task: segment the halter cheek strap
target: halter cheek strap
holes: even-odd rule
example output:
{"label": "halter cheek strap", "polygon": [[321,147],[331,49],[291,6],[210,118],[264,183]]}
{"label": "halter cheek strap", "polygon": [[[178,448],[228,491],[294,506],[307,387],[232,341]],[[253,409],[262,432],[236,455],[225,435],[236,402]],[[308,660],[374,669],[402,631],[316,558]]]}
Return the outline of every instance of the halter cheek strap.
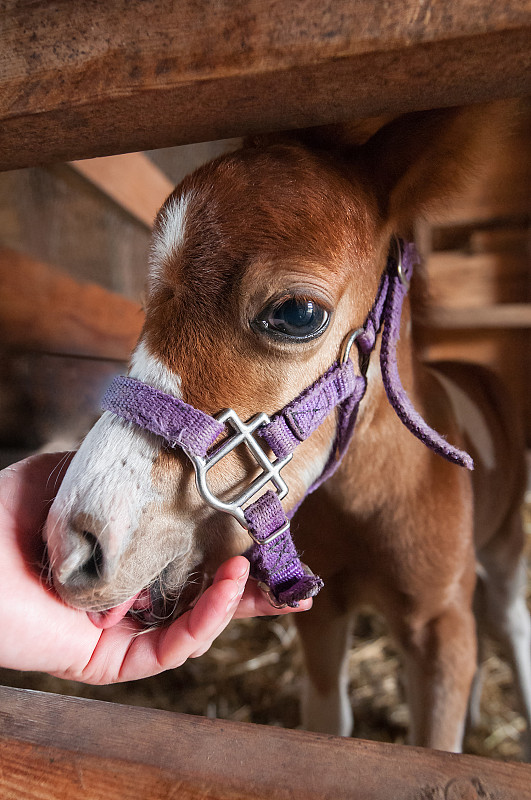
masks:
{"label": "halter cheek strap", "polygon": [[[375,345],[380,328],[384,328],[380,358],[383,383],[391,405],[407,428],[431,449],[453,462],[472,469],[473,463],[469,455],[454,447],[425,423],[413,407],[400,381],[396,360],[402,306],[414,265],[418,260],[414,245],[397,243],[397,257],[390,256],[373,305],[362,327],[351,334],[343,355],[329,370],[270,420],[265,414],[258,414],[245,424],[232,409],[213,417],[134,378],[116,377],[103,397],[102,408],[161,437],[171,446],[182,448],[194,465],[198,489],[204,500],[215,509],[232,514],[248,531],[253,543],[245,554],[251,563],[251,575],[262,582],[273,604],[297,607],[300,601],[316,594],[324,584],[300,560],[291,538],[289,521],[304,498],[286,515],[280,501],[289,491],[280,474],[298,445],[312,434],[333,410],[337,409],[336,436],[323,472],[305,494],[313,492],[336,471],[347,448],[354,430],[359,405],[365,393],[367,384],[363,368],[358,375],[349,356],[351,345],[356,344],[361,364],[366,365]],[[246,444],[263,471],[237,498],[225,503],[210,492],[207,478],[208,470],[241,443]],[[262,437],[277,459],[273,462],[255,437]],[[228,428],[229,438],[212,451],[215,440]],[[252,498],[268,483],[272,483],[276,491],[269,490],[250,503]]]}

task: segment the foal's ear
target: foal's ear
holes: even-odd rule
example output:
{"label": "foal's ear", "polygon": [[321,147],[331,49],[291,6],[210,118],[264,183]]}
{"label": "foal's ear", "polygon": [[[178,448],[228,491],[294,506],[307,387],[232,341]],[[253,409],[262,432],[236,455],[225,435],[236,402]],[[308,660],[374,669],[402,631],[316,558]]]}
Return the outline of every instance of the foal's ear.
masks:
{"label": "foal's ear", "polygon": [[461,192],[469,181],[494,154],[501,139],[510,127],[511,114],[507,104],[492,104],[485,106],[458,107],[411,113],[394,120],[379,130],[361,149],[362,168],[367,170],[367,179],[373,183],[384,218],[389,219],[398,231],[402,225],[409,225],[419,214],[438,211]]}

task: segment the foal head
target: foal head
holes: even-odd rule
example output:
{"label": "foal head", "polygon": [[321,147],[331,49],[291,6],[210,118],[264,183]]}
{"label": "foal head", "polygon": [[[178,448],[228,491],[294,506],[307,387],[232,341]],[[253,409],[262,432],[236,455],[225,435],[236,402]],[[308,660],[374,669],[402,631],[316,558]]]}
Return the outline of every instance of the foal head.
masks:
{"label": "foal head", "polygon": [[[298,141],[294,137],[259,141],[208,164],[184,180],[162,207],[154,228],[144,330],[131,360],[130,375],[211,414],[231,406],[243,420],[262,410],[271,416],[322,374],[338,358],[344,337],[362,324],[373,302],[393,234],[407,234],[416,213],[436,196],[445,195],[476,136],[475,112],[451,110],[402,118],[386,126],[362,146],[352,147],[353,137],[346,128],[342,144],[322,141],[318,132]],[[160,596],[186,604],[224,559],[248,549],[249,535],[232,517],[212,510],[198,495],[190,463],[180,450],[169,448],[159,438],[106,412],[87,436],[70,467],[48,518],[46,533],[55,586],[65,601],[96,612],[114,607],[149,586],[153,600]],[[290,489],[285,508],[293,507],[321,472],[332,447],[336,425],[332,415],[300,448],[282,473]],[[232,496],[252,477],[256,468],[243,448],[233,451],[209,474],[210,485],[220,498]],[[361,414],[370,414],[382,389],[369,372],[369,387]]]}

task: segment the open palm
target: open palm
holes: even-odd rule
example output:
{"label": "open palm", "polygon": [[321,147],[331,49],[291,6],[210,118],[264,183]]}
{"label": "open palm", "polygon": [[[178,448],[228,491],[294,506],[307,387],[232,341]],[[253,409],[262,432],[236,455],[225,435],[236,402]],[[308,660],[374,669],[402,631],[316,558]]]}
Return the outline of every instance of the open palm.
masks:
{"label": "open palm", "polygon": [[[2,633],[0,644],[0,665],[14,669],[43,671],[59,677],[98,684],[143,678],[180,665],[188,658],[202,655],[233,617],[245,617],[272,614],[271,606],[254,581],[247,581],[249,564],[242,556],[231,558],[220,566],[211,585],[200,598],[195,606],[168,627],[146,631],[130,617],[126,617],[113,627],[101,630],[92,623],[85,612],[66,606],[49,585],[42,567],[44,550],[41,533],[49,508],[68,465],[69,454],[46,454],[29,458],[0,472],[0,584],[4,598],[0,608],[0,626]],[[307,610],[312,600],[302,602],[298,610]],[[291,613],[290,608],[272,613]]]}

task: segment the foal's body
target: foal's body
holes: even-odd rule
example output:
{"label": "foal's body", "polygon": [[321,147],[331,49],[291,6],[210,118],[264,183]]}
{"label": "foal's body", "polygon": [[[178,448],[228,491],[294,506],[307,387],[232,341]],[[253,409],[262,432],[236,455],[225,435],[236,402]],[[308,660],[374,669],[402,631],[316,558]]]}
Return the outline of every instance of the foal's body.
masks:
{"label": "foal's body", "polygon": [[[348,129],[332,133],[260,141],[203,168],[185,180],[163,207],[155,227],[145,325],[129,374],[210,414],[230,405],[244,420],[262,410],[272,416],[337,361],[345,336],[362,325],[373,303],[394,234],[407,237],[418,212],[451,192],[484,128],[483,111],[452,109],[405,117],[387,125],[361,146],[356,146]],[[346,691],[345,657],[353,610],[361,603],[371,603],[384,614],[404,653],[414,743],[445,749],[460,749],[470,689],[476,668],[476,632],[472,605],[477,571],[480,579],[476,605],[515,663],[527,720],[531,721],[529,618],[521,590],[523,536],[518,516],[523,484],[523,447],[505,402],[485,371],[453,364],[430,369],[418,363],[412,338],[410,300],[405,299],[397,361],[402,382],[418,412],[453,444],[469,450],[477,467],[472,474],[432,453],[403,426],[385,397],[376,350],[372,355],[354,436],[338,472],[303,503],[294,520],[294,539],[305,560],[326,582],[311,611],[297,619],[309,667],[304,720],[310,728],[348,735],[352,726]],[[106,412],[88,436],[70,468],[50,514],[46,532],[56,587],[67,602],[94,612],[116,606],[146,587],[162,586],[164,595],[179,593],[193,571],[209,575],[224,558],[247,549],[250,538],[234,519],[204,506],[193,484],[190,465],[182,452],[164,447],[160,439]],[[299,448],[282,473],[290,488],[285,507],[294,508],[323,470],[334,442],[335,420],[332,414]],[[311,335],[279,334],[273,323],[287,302],[308,303],[308,298],[325,320]],[[217,494],[232,493],[253,476],[248,460],[233,452],[212,480]]]}
{"label": "foal's body", "polygon": [[441,749],[459,750],[470,688],[476,668],[476,636],[472,602],[477,568],[480,578],[477,595],[481,624],[500,641],[518,671],[530,709],[529,620],[522,591],[525,572],[520,505],[525,480],[522,443],[507,404],[494,379],[486,370],[472,365],[441,363],[431,370],[417,363],[413,368],[407,391],[432,425],[471,453],[475,462],[474,474],[440,459],[411,436],[391,410],[379,380],[371,409],[365,408],[357,425],[355,438],[337,474],[305,502],[295,518],[296,541],[308,562],[318,568],[326,587],[310,615],[296,619],[303,643],[309,676],[305,701],[305,724],[310,729],[349,734],[352,723],[345,672],[352,613],[360,604],[370,604],[383,614],[403,652],[411,717],[410,739],[416,743]]}

